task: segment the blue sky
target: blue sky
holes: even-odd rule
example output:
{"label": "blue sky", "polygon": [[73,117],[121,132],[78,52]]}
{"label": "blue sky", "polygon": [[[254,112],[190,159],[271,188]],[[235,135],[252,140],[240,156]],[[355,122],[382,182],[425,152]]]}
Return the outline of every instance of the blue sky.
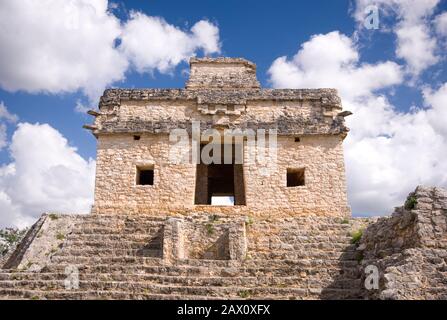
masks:
{"label": "blue sky", "polygon": [[[443,84],[447,83],[446,60],[446,40],[447,0],[427,0],[425,5],[411,4],[411,0],[379,1],[253,1],[116,1],[108,3],[108,14],[104,9],[105,0],[95,0],[94,10],[86,10],[87,0],[76,0],[70,8],[50,4],[42,11],[31,12],[41,24],[53,17],[45,15],[52,10],[62,16],[86,12],[76,16],[84,27],[91,18],[99,27],[88,29],[88,33],[111,34],[132,20],[139,21],[143,31],[131,35],[150,49],[151,35],[144,32],[144,21],[130,13],[140,12],[140,17],[160,17],[169,25],[188,35],[193,35],[193,25],[202,20],[218,31],[217,36],[206,39],[219,44],[220,49],[206,49],[206,45],[189,40],[195,47],[186,52],[195,55],[243,57],[256,63],[258,79],[264,87],[340,86],[345,105],[358,111],[359,117],[352,119],[353,139],[347,142],[347,166],[352,164],[352,170],[348,168],[348,183],[353,194],[351,199],[355,214],[383,214],[402,201],[404,196],[419,183],[424,183],[445,186],[447,180],[437,162],[424,166],[418,158],[408,170],[405,166],[413,144],[405,140],[421,135],[441,147],[423,151],[425,159],[438,160],[447,152],[445,131],[435,129],[443,126],[442,118],[447,112],[439,111],[444,102]],[[76,147],[74,154],[81,157],[86,163],[95,158],[96,141],[88,131],[82,129],[83,124],[91,122],[90,117],[76,110],[76,104],[97,106],[97,95],[84,93],[85,83],[95,83],[95,75],[87,75],[93,78],[79,85],[75,80],[69,88],[59,88],[57,82],[65,81],[63,77],[51,82],[49,70],[15,70],[11,65],[30,62],[34,55],[25,56],[29,52],[43,50],[40,44],[24,48],[28,36],[48,44],[49,60],[59,48],[59,43],[72,43],[70,37],[80,30],[76,29],[71,33],[57,33],[65,27],[56,20],[53,29],[37,29],[29,26],[0,23],[3,44],[0,48],[0,68],[9,70],[0,74],[0,100],[9,113],[17,116],[18,121],[4,121],[7,131],[5,145],[0,151],[0,166],[4,168],[20,162],[11,150],[16,150],[12,137],[18,129],[18,123],[49,124],[58,138],[65,137],[69,143],[62,148]],[[100,80],[106,84],[102,87],[183,87],[186,77],[187,59],[183,57],[178,61],[171,61],[167,70],[153,63],[142,63],[144,71],[135,66],[143,59],[112,60],[130,64],[108,78],[106,73]],[[13,185],[19,188],[19,173],[10,174],[8,182],[0,182],[0,194],[4,191],[6,201],[18,211],[14,218],[22,217],[29,204],[11,191]],[[363,8],[370,4],[376,4],[379,10],[380,23],[378,30],[368,30],[362,27]],[[324,71],[309,65],[305,57],[314,55],[318,59],[340,63],[336,70],[324,80]],[[6,0],[0,11],[18,21],[31,18],[20,15],[20,5]],[[414,167],[414,172],[401,189],[376,177],[382,172],[391,179],[399,179]],[[105,17],[122,26],[104,26],[96,17],[102,9],[109,16]],[[82,67],[94,67],[95,61],[73,60]],[[84,50],[81,33],[73,42],[79,42],[73,51]],[[38,209],[42,210],[56,203],[38,200]],[[361,158],[368,153],[366,164],[373,168],[358,166],[357,159]],[[365,90],[363,94],[353,95],[347,82],[353,81],[353,90]],[[120,46],[122,39],[117,34],[114,46],[106,50],[113,50]],[[388,193],[381,205],[376,204],[381,191]],[[307,42],[309,48],[301,51],[301,57],[293,58]],[[65,76],[68,82],[71,78],[73,69],[67,69]],[[39,134],[37,127],[29,127],[30,135]],[[381,127],[380,131],[366,130],[367,126]],[[377,77],[377,81],[365,80],[366,74],[370,77]],[[5,35],[14,33],[21,42],[11,37]],[[372,120],[377,113],[383,115],[380,119]],[[39,73],[49,73],[40,81]],[[389,151],[381,163],[380,155]],[[62,54],[56,57],[55,64],[62,59]],[[408,126],[416,128],[407,135]],[[30,6],[26,0],[15,1]],[[323,48],[318,47],[319,43],[328,44]],[[420,31],[419,38],[411,35]],[[114,69],[116,64],[112,62],[109,68]],[[427,109],[438,110],[436,115]],[[379,69],[379,64],[390,62]],[[366,72],[367,67],[371,66],[371,73]],[[289,71],[292,75],[288,77],[283,75]],[[335,76],[346,73],[341,79]],[[362,181],[360,176],[368,171]],[[62,65],[58,71],[65,72]]]}
{"label": "blue sky", "polygon": [[[350,35],[355,29],[355,22],[348,14],[350,1],[321,1],[304,2],[294,1],[285,1],[279,5],[273,2],[245,1],[196,1],[192,2],[178,1],[127,1],[114,11],[123,20],[128,18],[128,10],[138,10],[152,16],[161,16],[169,23],[186,29],[199,20],[208,19],[219,26],[222,51],[219,55],[235,57],[243,57],[255,62],[258,69],[258,77],[264,87],[270,86],[267,76],[267,71],[272,61],[279,56],[295,52],[301,43],[307,41],[311,35],[337,30]],[[82,93],[59,94],[29,94],[21,92],[9,92],[0,89],[0,101],[4,101],[10,111],[18,115],[21,121],[47,123],[60,131],[78,150],[83,157],[95,157],[95,139],[87,132],[80,127],[90,121],[89,117],[74,111],[77,99],[83,99]],[[184,61],[176,67],[172,75],[164,75],[157,72],[153,75],[131,72],[126,74],[126,80],[113,85],[119,87],[183,87],[186,77],[180,71],[188,66]],[[1,153],[0,161],[5,162],[8,158],[8,152],[4,149]],[[10,128],[9,134],[13,132],[14,128]],[[372,56],[372,60],[378,57]]]}

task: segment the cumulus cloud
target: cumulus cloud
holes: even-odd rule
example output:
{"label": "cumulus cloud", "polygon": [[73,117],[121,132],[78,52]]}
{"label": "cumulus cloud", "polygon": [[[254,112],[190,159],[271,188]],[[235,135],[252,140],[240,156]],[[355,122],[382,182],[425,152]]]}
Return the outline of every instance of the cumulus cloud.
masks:
{"label": "cumulus cloud", "polygon": [[20,0],[8,0],[0,2],[0,76],[0,86],[6,90],[11,91],[23,90],[32,93],[44,92],[49,93],[72,92],[81,90],[92,99],[97,98],[105,86],[115,81],[123,79],[128,62],[114,47],[115,39],[121,34],[120,21],[107,11],[107,0],[80,0],[66,1],[50,0],[46,1]]}
{"label": "cumulus cloud", "polygon": [[[219,52],[219,34],[216,26],[205,20],[197,22],[190,31],[184,31],[157,17],[151,17],[139,12],[132,12],[128,21],[122,21],[109,11],[107,0],[73,0],[69,1],[49,0],[44,1],[24,0],[5,0],[0,2],[0,87],[11,92],[22,90],[31,93],[57,93],[82,91],[89,99],[89,105],[95,104],[105,87],[124,79],[131,62],[135,65],[137,71],[146,72],[156,69],[162,72],[168,72],[179,63],[194,55],[201,49],[206,54]],[[121,46],[116,46],[121,40]]]}
{"label": "cumulus cloud", "polygon": [[1,123],[0,124],[0,150],[2,150],[7,144],[7,128],[5,124]]}
{"label": "cumulus cloud", "polygon": [[422,71],[435,64],[439,61],[439,57],[434,54],[437,47],[437,43],[436,39],[431,37],[428,27],[423,24],[418,24],[416,25],[403,25],[395,30],[398,38],[398,45],[396,51],[397,56],[405,60],[409,66],[409,70],[412,74],[417,75]]}
{"label": "cumulus cloud", "polygon": [[304,43],[292,59],[281,57],[274,61],[269,70],[270,80],[274,87],[331,87],[338,88],[345,108],[354,112],[353,116],[346,119],[351,130],[345,142],[345,150],[348,184],[348,195],[354,213],[362,215],[376,215],[390,213],[393,207],[402,204],[405,196],[418,184],[447,185],[447,163],[443,160],[447,155],[447,120],[445,108],[447,104],[447,83],[436,90],[426,89],[424,93],[426,108],[420,108],[408,113],[401,113],[391,104],[383,92],[395,85],[402,84],[403,78],[401,67],[394,62],[388,61],[372,65],[359,62],[358,51],[351,39],[337,32],[332,32],[327,34],[314,36],[308,42]]}
{"label": "cumulus cloud", "polygon": [[6,120],[6,121],[11,123],[15,123],[18,119],[17,115],[10,113],[5,105],[3,101],[0,101],[0,121],[2,120]]}
{"label": "cumulus cloud", "polygon": [[447,37],[447,12],[444,12],[436,17],[435,20],[435,24],[436,32],[440,35],[446,37]]}
{"label": "cumulus cloud", "polygon": [[166,73],[172,70],[176,65],[194,55],[198,49],[202,49],[206,53],[214,53],[220,50],[218,31],[217,27],[206,21],[201,21],[197,23],[192,27],[190,32],[186,32],[174,26],[169,24],[162,18],[148,16],[140,12],[131,12],[130,19],[124,26],[121,41],[120,49],[129,59],[133,64],[138,72],[151,72],[156,69],[160,72]]}
{"label": "cumulus cloud", "polygon": [[[354,14],[355,18],[361,26],[365,18],[365,8],[371,5],[378,5],[381,15],[388,16],[392,15],[396,17],[398,22],[392,28],[397,37],[396,56],[406,61],[409,73],[416,76],[429,67],[434,65],[440,60],[436,53],[437,47],[437,39],[432,35],[431,18],[440,0],[426,0],[422,1],[416,0],[356,0],[356,8]],[[383,24],[385,19],[381,19],[382,26],[378,27],[385,31],[388,27]]]}
{"label": "cumulus cloud", "polygon": [[17,122],[18,118],[15,114],[11,114],[6,107],[3,101],[0,101],[0,150],[2,150],[7,144],[7,127],[6,123],[13,123]]}
{"label": "cumulus cloud", "polygon": [[310,41],[304,43],[296,55],[290,60],[285,57],[281,57],[275,60],[269,70],[270,79],[275,87],[309,87],[313,88],[322,87],[332,87],[337,78],[337,87],[344,97],[355,98],[369,95],[372,91],[396,84],[401,83],[403,77],[401,68],[398,64],[388,61],[374,65],[370,64],[358,64],[359,56],[356,48],[350,38],[335,31],[324,35],[313,36]]}
{"label": "cumulus cloud", "polygon": [[427,112],[428,118],[431,124],[435,130],[447,138],[447,82],[438,89],[439,90],[434,90],[430,88],[426,88],[423,92],[424,98],[426,105],[430,108]]}
{"label": "cumulus cloud", "polygon": [[12,162],[0,167],[0,227],[9,226],[23,227],[32,223],[45,211],[54,211],[72,213],[89,213],[92,202],[94,183],[95,161],[91,159],[84,160],[59,132],[47,124],[39,124],[19,123],[17,129],[13,135],[9,149]]}

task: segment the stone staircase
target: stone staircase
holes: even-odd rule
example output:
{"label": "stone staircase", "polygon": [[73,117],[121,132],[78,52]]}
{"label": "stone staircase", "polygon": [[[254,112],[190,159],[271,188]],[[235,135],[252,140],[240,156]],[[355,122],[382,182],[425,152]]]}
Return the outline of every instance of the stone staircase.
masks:
{"label": "stone staircase", "polygon": [[[160,217],[113,215],[66,216],[47,216],[40,233],[35,231],[35,237],[17,265],[0,271],[0,298],[7,299],[234,299],[361,299],[361,277],[356,246],[351,243],[351,232],[356,223],[352,220],[324,217],[303,217],[261,220],[244,218],[242,234],[237,235],[238,239],[244,239],[243,254],[235,258],[231,250],[235,231],[231,231],[232,217],[203,216],[196,218],[177,218],[180,222],[186,219],[189,224],[184,224],[184,252],[168,259],[169,218]],[[197,247],[208,247],[220,238],[225,230],[229,230],[229,259],[220,258],[212,260],[194,256],[190,249]],[[50,246],[41,242],[52,235],[58,240]],[[78,286],[68,280],[78,275]],[[63,223],[67,234],[57,233]],[[57,231],[50,227],[57,222]],[[188,230],[189,226],[202,229]],[[39,254],[30,254],[39,250]]]}

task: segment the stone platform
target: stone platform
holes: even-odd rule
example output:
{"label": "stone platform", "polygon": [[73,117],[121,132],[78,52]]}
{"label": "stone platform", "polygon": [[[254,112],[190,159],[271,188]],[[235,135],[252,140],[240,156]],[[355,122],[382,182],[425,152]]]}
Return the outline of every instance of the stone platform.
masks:
{"label": "stone platform", "polygon": [[[165,218],[141,216],[113,215],[109,216],[95,215],[84,216],[44,215],[29,233],[30,238],[23,240],[30,246],[20,248],[9,258],[0,274],[0,297],[5,298],[53,299],[249,299],[307,299],[330,298],[360,298],[359,274],[356,247],[351,241],[352,221],[333,218],[310,217],[258,220],[242,217],[236,220],[214,215],[204,216]],[[79,288],[67,287],[67,279],[74,273],[79,273]]]}
{"label": "stone platform", "polygon": [[[256,299],[447,299],[447,191],[443,189],[418,187],[408,198],[405,206],[398,208],[391,217],[376,219],[347,219],[332,217],[259,218],[210,215],[172,216],[161,217],[134,215],[64,215],[46,214],[32,227],[20,245],[2,263],[3,267],[0,271],[0,299]],[[365,290],[365,267],[375,265],[379,271],[379,289]],[[361,240],[357,231],[364,229]]]}

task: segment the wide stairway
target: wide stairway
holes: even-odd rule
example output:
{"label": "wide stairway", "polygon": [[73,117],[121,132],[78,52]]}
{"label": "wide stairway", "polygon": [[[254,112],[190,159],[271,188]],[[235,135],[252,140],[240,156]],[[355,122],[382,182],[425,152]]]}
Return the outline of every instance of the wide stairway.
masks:
{"label": "wide stairway", "polygon": [[[163,240],[166,218],[160,217],[111,216],[92,215],[74,219],[73,225],[58,247],[48,252],[48,263],[38,271],[27,270],[26,266],[0,270],[0,299],[223,299],[362,299],[359,266],[355,245],[351,243],[352,221],[333,218],[304,217],[262,220],[250,219],[245,223],[246,250],[244,257],[238,260],[223,259],[213,260],[187,254],[196,244],[197,238],[185,239],[185,258],[167,261],[163,256]],[[213,237],[213,230],[219,230],[217,218],[210,218],[210,222],[204,225],[204,234]]]}

